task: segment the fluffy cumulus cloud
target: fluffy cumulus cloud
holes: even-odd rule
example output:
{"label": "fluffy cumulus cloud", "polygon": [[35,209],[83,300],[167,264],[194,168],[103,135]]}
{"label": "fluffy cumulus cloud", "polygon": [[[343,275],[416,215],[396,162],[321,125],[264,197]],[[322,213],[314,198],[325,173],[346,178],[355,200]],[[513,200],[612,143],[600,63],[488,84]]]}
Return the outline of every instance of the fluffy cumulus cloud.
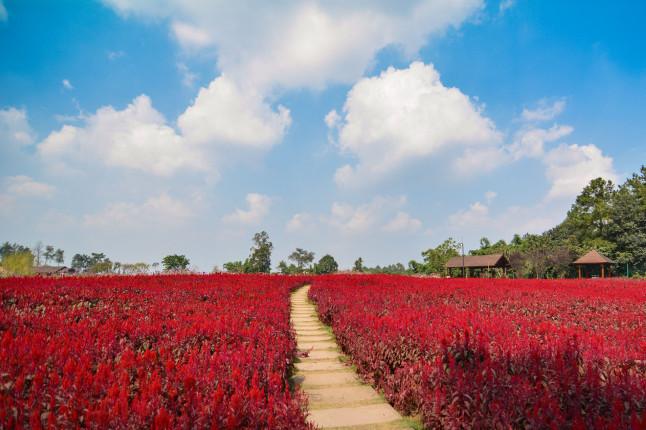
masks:
{"label": "fluffy cumulus cloud", "polygon": [[315,221],[312,215],[308,213],[297,213],[292,216],[287,223],[285,227],[287,231],[291,233],[303,231],[309,228],[313,227]]}
{"label": "fluffy cumulus cloud", "polygon": [[280,141],[291,120],[289,111],[280,105],[275,112],[257,93],[239,88],[234,82],[223,76],[213,81],[208,87],[200,90],[196,99],[177,120],[179,130],[174,129],[153,106],[150,98],[145,95],[138,96],[124,110],[118,110],[111,106],[102,107],[94,114],[82,117],[83,124],[79,126],[65,125],[59,130],[51,133],[39,144],[38,153],[47,160],[54,162],[95,160],[107,165],[135,169],[157,175],[168,176],[179,170],[208,170],[213,175],[217,170],[214,164],[220,154],[218,148],[224,145],[257,148],[266,148]]}
{"label": "fluffy cumulus cloud", "polygon": [[407,213],[403,211],[399,211],[395,216],[382,227],[382,230],[392,233],[408,232],[412,233],[417,231],[421,228],[422,224],[420,220],[413,217]]}
{"label": "fluffy cumulus cloud", "polygon": [[157,196],[152,197],[141,203],[119,202],[110,204],[100,212],[93,214],[85,215],[83,219],[83,225],[90,228],[103,228],[111,230],[129,227],[142,227],[158,225],[167,226],[174,225],[185,222],[193,216],[193,210],[190,204],[172,197],[165,193],[162,193]]}
{"label": "fluffy cumulus cloud", "polygon": [[561,145],[549,151],[546,155],[544,161],[546,168],[546,175],[551,184],[547,199],[563,198],[570,199],[575,196],[593,179],[600,177],[616,181],[617,175],[614,169],[612,157],[604,156],[600,149],[594,145]]}
{"label": "fluffy cumulus cloud", "polygon": [[401,210],[407,201],[406,196],[393,197],[385,196],[376,196],[369,202],[357,205],[340,202],[333,202],[329,214],[320,216],[320,221],[325,225],[332,227],[336,231],[340,231],[346,234],[359,234],[379,229],[389,232],[399,232],[415,230],[421,228],[421,222]]}
{"label": "fluffy cumulus cloud", "polygon": [[249,193],[246,197],[247,209],[237,209],[223,218],[224,222],[246,225],[256,225],[260,223],[269,212],[272,201],[270,197],[262,194],[254,193]]}
{"label": "fluffy cumulus cloud", "polygon": [[289,110],[280,105],[275,112],[253,88],[242,88],[233,81],[225,76],[221,76],[211,82],[209,86],[200,90],[194,102],[178,119],[178,124],[183,136],[192,144],[234,144],[253,147],[267,147],[279,142],[291,121]]}
{"label": "fluffy cumulus cloud", "polygon": [[501,136],[492,121],[483,115],[481,107],[457,88],[450,88],[443,85],[439,74],[432,65],[415,62],[405,69],[398,70],[391,67],[376,77],[362,79],[349,91],[343,110],[343,117],[339,118],[337,113],[330,113],[326,118],[327,124],[338,128],[338,145],[342,151],[358,158],[358,164],[354,166],[346,165],[337,170],[335,178],[338,185],[351,185],[380,177],[400,167],[411,160],[428,157],[448,148],[490,145],[500,142]]}
{"label": "fluffy cumulus cloud", "polygon": [[34,144],[36,138],[35,133],[29,123],[26,110],[13,107],[10,107],[5,109],[0,109],[0,145],[8,144],[17,146]]}
{"label": "fluffy cumulus cloud", "polygon": [[56,190],[54,186],[41,182],[35,180],[28,176],[22,175],[12,176],[5,179],[6,193],[12,196],[21,197],[49,198],[53,196]]}
{"label": "fluffy cumulus cloud", "polygon": [[84,163],[89,160],[100,161],[110,166],[125,167],[159,175],[169,175],[182,168],[205,169],[204,159],[200,151],[188,143],[169,126],[163,116],[153,108],[150,98],[142,95],[134,99],[124,110],[117,110],[110,106],[100,108],[95,114],[85,117],[83,126],[64,125],[60,130],[53,132],[39,144],[38,149],[41,156],[47,160],[73,160]]}
{"label": "fluffy cumulus cloud", "polygon": [[448,225],[449,231],[459,231],[463,234],[476,238],[486,236],[497,238],[511,238],[514,233],[540,233],[552,227],[561,221],[566,208],[560,202],[550,201],[541,201],[536,204],[528,206],[510,206],[501,208],[494,204],[496,194],[490,191],[484,194],[484,201],[477,201],[470,204],[467,208],[458,210],[448,217]]}
{"label": "fluffy cumulus cloud", "polygon": [[545,99],[540,100],[534,109],[525,108],[522,112],[522,118],[526,121],[545,121],[552,120],[563,112],[566,106],[566,101],[563,97],[551,103],[550,103]]}
{"label": "fluffy cumulus cloud", "polygon": [[424,44],[428,36],[441,32],[452,26],[456,27],[483,8],[483,0],[415,0],[394,3],[389,1],[353,2],[331,1],[236,2],[232,3],[203,0],[169,0],[161,4],[145,0],[103,0],[120,14],[170,19],[172,31],[182,47],[190,49],[210,47],[217,52],[219,69],[229,75],[259,87],[271,86],[320,88],[332,82],[352,83],[362,75],[380,49],[389,45],[399,46],[408,54],[412,55]]}

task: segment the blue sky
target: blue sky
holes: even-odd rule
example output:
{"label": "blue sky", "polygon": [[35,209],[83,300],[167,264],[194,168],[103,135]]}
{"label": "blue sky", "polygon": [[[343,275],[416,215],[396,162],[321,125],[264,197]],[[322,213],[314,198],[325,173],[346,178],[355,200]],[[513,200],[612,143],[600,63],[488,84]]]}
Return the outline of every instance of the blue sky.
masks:
{"label": "blue sky", "polygon": [[68,259],[76,252],[104,251],[116,262],[158,261],[167,253],[185,253],[201,270],[246,256],[253,232],[266,229],[275,244],[275,264],[297,246],[335,256],[345,268],[361,255],[368,265],[405,262],[451,235],[473,248],[481,237],[510,239],[514,233],[539,232],[561,221],[582,185],[598,175],[620,182],[646,161],[644,130],[646,82],[645,29],[646,4],[639,2],[575,2],[504,0],[323,2],[232,3],[201,0],[152,2],[143,0],[67,1],[56,2],[0,0],[0,239],[32,244],[39,240],[65,249]]}

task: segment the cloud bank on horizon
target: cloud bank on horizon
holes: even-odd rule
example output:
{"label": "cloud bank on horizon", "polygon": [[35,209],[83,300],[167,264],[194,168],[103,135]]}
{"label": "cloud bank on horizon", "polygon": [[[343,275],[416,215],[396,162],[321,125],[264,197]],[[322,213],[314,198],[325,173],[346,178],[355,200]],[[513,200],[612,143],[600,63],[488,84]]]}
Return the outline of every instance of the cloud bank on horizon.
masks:
{"label": "cloud bank on horizon", "polygon": [[[0,138],[4,158],[14,160],[12,174],[3,175],[0,197],[5,218],[28,212],[31,223],[43,225],[36,212],[45,212],[47,219],[64,219],[81,227],[70,245],[83,249],[95,245],[82,239],[90,231],[101,230],[116,237],[131,235],[144,218],[146,235],[172,225],[177,235],[200,236],[200,232],[215,241],[249,236],[254,229],[271,228],[285,248],[300,241],[340,256],[344,263],[361,250],[356,238],[369,234],[377,249],[398,238],[394,250],[411,256],[410,246],[440,240],[458,230],[472,241],[484,233],[509,237],[512,233],[537,232],[558,222],[574,196],[593,178],[621,179],[612,157],[595,143],[576,140],[575,126],[559,119],[568,112],[572,96],[546,94],[523,103],[507,105],[508,116],[488,113],[488,106],[497,100],[484,100],[472,89],[456,87],[454,77],[442,71],[429,44],[489,26],[512,15],[521,2],[472,0],[435,0],[332,2],[229,3],[200,0],[103,0],[103,6],[114,12],[121,25],[153,27],[166,34],[175,51],[170,61],[179,74],[178,85],[193,94],[190,103],[156,106],[156,94],[141,90],[119,103],[98,101],[96,109],[81,110],[78,100],[86,87],[80,77],[66,74],[57,80],[61,97],[71,97],[78,113],[52,112],[63,124],[33,127],[31,120],[32,104],[0,105]],[[288,174],[302,133],[319,144],[308,169],[314,201],[286,190],[299,181]],[[505,192],[504,173],[522,170],[530,163],[535,172],[534,203]],[[80,192],[89,192],[90,184],[103,191],[82,204],[66,200],[62,188],[71,181]],[[108,63],[128,62],[135,47],[99,46]],[[198,76],[188,65],[200,61],[212,64],[211,80],[194,89]],[[0,20],[6,26],[21,26],[20,18],[0,2]],[[416,179],[402,179],[414,171],[427,181],[435,170],[444,174],[423,188]],[[460,199],[466,184],[482,182],[496,191],[472,191]],[[216,259],[229,259],[240,247],[216,251]],[[308,114],[317,110],[307,103],[326,105],[318,118]],[[253,179],[270,162],[274,173]],[[455,195],[432,194],[438,187],[453,189]],[[150,256],[156,252],[142,245],[139,251]],[[247,172],[243,179],[233,171]]]}

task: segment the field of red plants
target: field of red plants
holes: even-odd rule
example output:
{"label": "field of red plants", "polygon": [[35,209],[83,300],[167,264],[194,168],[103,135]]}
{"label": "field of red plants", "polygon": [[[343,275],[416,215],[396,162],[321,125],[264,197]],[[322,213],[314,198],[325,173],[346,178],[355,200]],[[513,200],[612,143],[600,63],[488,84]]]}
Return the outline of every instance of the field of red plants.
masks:
{"label": "field of red plants", "polygon": [[289,321],[289,292],[303,283],[300,278],[251,275],[91,277],[49,279],[19,278],[0,280],[0,428],[208,428],[219,429],[256,428],[308,429],[303,411],[304,401],[298,393],[291,395],[287,381],[287,372],[295,356],[296,345]]}
{"label": "field of red plants", "polygon": [[388,400],[403,413],[419,415],[427,428],[552,428],[556,429],[611,428],[646,428],[646,283],[620,280],[560,281],[516,280],[460,280],[430,279],[390,276],[338,276],[316,277],[309,294],[318,305],[321,318],[332,327],[343,350],[349,355],[362,376],[384,392]]}

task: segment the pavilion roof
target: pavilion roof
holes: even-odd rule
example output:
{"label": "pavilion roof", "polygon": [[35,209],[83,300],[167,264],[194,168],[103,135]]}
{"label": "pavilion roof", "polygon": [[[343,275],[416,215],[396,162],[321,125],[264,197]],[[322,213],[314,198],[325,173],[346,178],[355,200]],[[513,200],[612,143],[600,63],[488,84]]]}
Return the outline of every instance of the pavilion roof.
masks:
{"label": "pavilion roof", "polygon": [[616,262],[595,250],[592,250],[587,253],[572,263],[575,264],[613,264]]}
{"label": "pavilion roof", "polygon": [[464,267],[468,268],[509,267],[509,263],[506,257],[502,253],[498,254],[483,255],[467,256],[461,256],[451,257],[446,264],[446,268],[459,268],[463,267],[463,257],[464,259]]}

